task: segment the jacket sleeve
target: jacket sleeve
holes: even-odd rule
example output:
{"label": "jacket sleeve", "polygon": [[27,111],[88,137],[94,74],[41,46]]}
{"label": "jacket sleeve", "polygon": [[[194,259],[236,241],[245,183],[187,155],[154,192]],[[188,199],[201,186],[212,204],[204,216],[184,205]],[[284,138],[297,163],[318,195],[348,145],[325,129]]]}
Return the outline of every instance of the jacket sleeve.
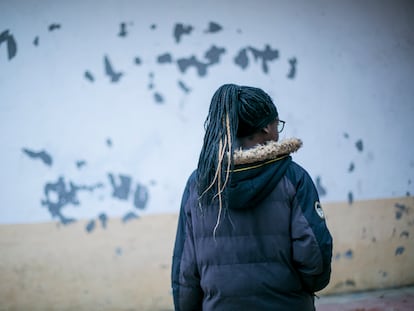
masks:
{"label": "jacket sleeve", "polygon": [[195,252],[193,235],[191,217],[191,208],[186,209],[186,205],[188,204],[190,193],[190,179],[185,189],[182,199],[179,217],[173,256],[171,277],[172,281],[172,289],[175,311],[193,311],[202,309],[202,300],[203,294],[200,285],[200,278],[197,266]]}
{"label": "jacket sleeve", "polygon": [[291,233],[293,248],[293,257],[294,263],[301,278],[304,288],[312,293],[316,292],[326,287],[329,283],[331,272],[332,244],[332,238],[326,224],[324,214],[321,206],[316,188],[311,178],[305,170],[296,164],[294,177],[292,178],[296,188],[296,193],[293,199],[292,206]]}

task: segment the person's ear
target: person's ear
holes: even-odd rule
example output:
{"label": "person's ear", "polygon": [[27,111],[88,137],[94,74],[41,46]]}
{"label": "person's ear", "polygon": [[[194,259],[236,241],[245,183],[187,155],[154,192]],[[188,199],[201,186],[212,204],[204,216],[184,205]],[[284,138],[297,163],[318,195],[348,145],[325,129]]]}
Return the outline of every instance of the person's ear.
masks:
{"label": "person's ear", "polygon": [[269,134],[270,130],[269,126],[271,125],[267,125],[266,127],[262,128],[262,130],[261,131],[266,134]]}

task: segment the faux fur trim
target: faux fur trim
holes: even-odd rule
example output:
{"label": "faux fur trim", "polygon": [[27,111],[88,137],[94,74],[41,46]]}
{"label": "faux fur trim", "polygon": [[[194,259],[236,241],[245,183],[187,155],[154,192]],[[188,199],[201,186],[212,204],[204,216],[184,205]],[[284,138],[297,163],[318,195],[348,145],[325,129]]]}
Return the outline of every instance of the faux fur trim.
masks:
{"label": "faux fur trim", "polygon": [[302,140],[295,138],[290,138],[278,142],[270,141],[262,145],[258,145],[252,148],[248,149],[239,149],[234,152],[234,164],[236,165],[245,164],[249,164],[269,160],[275,159],[283,155],[287,155],[297,151],[302,145]]}

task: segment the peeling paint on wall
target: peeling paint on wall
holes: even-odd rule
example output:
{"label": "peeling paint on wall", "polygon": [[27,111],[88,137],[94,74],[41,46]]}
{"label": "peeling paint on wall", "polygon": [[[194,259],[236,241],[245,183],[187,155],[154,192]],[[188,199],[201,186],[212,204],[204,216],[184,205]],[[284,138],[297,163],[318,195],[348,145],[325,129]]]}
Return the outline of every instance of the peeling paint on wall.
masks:
{"label": "peeling paint on wall", "polygon": [[401,218],[404,214],[408,214],[408,209],[404,204],[396,203],[395,203],[394,207],[396,208],[395,215],[396,220],[401,219]]}
{"label": "peeling paint on wall", "polygon": [[22,151],[31,158],[35,159],[39,159],[45,164],[49,166],[51,166],[53,161],[52,156],[51,158],[50,154],[43,150],[41,151],[33,151],[26,148],[23,148]]}
{"label": "peeling paint on wall", "polygon": [[[157,63],[161,65],[176,63],[178,68],[181,73],[185,73],[191,68],[195,69],[199,77],[206,77],[210,66],[219,64],[222,56],[227,53],[226,48],[213,45],[204,53],[204,59],[199,59],[194,54],[187,57],[178,57],[174,62],[173,55],[169,52],[162,54],[157,57]],[[246,70],[250,62],[248,53],[252,55],[254,61],[261,63],[262,73],[269,74],[269,63],[279,58],[279,50],[273,48],[267,43],[263,49],[251,46],[240,49],[234,59],[234,64],[241,68],[242,70]],[[117,69],[108,55],[104,55],[104,71],[111,83],[119,83],[126,72]],[[190,36],[195,28],[191,25],[185,25],[182,23],[176,23],[174,27],[173,33],[176,43],[180,43],[183,36]],[[9,30],[6,30],[0,35],[0,45],[2,41],[8,41],[9,51],[9,59],[13,58],[17,51],[17,44],[13,36],[9,34]],[[297,57],[292,57],[288,59],[289,69],[286,77],[293,80],[297,74]],[[133,26],[133,22],[120,22],[117,37],[126,38],[128,35],[128,28]],[[219,23],[211,21],[203,33],[208,34],[214,34],[222,31],[223,27]],[[96,74],[89,70],[85,70],[83,75],[86,80],[92,83],[97,80]],[[165,97],[159,92],[153,93],[154,103],[160,104],[165,102]],[[59,23],[53,23],[48,26],[50,32],[61,29],[62,25]],[[143,62],[141,58],[137,56],[133,60],[134,65],[142,65]],[[183,87],[183,83],[179,83],[179,87],[188,95],[190,87]],[[39,36],[36,36],[33,42],[36,47],[39,43]],[[157,30],[157,25],[151,24],[149,28],[153,31]]]}
{"label": "peeling paint on wall", "polygon": [[364,145],[362,140],[360,140],[362,139],[358,140],[355,144],[356,147],[359,152],[362,152],[364,148]]}
{"label": "peeling paint on wall", "polygon": [[353,193],[353,192],[349,191],[351,192],[348,192],[348,202],[351,206],[354,200]]}
{"label": "peeling paint on wall", "polygon": [[396,248],[395,253],[396,256],[401,255],[404,253],[405,249],[405,247],[401,246],[400,246]]}
{"label": "peeling paint on wall", "polygon": [[214,33],[218,32],[222,30],[222,26],[215,22],[209,22],[208,29],[205,30],[205,33]]}
{"label": "peeling paint on wall", "polygon": [[45,184],[44,188],[44,192],[45,198],[41,200],[41,204],[47,207],[49,212],[53,218],[57,218],[63,224],[68,224],[75,221],[75,219],[64,216],[62,209],[69,204],[74,205],[79,205],[80,203],[77,195],[79,191],[87,191],[92,192],[96,189],[103,187],[103,184],[99,183],[90,186],[84,185],[77,185],[72,182],[66,183],[65,179],[62,175],[56,182],[49,182]]}
{"label": "peeling paint on wall", "polygon": [[288,74],[287,75],[288,78],[290,79],[294,79],[296,77],[297,65],[297,61],[296,57],[294,57],[288,60],[288,61],[290,65],[290,69]]}
{"label": "peeling paint on wall", "polygon": [[[123,15],[106,8],[101,14],[108,14],[110,21],[103,27],[86,27],[99,21],[88,16],[54,15],[54,20],[35,22],[30,18],[24,23],[12,23],[10,18],[6,18],[4,28],[0,30],[0,60],[6,64],[8,72],[25,72],[19,63],[36,64],[54,75],[42,75],[38,82],[40,88],[31,90],[33,94],[39,92],[33,102],[23,103],[23,99],[17,105],[25,105],[33,111],[37,109],[47,109],[46,105],[61,104],[64,109],[48,109],[54,122],[64,122],[63,117],[71,109],[69,99],[63,98],[59,104],[59,87],[62,82],[59,75],[65,74],[65,89],[71,89],[75,103],[87,108],[79,116],[86,125],[85,115],[98,115],[97,122],[111,120],[104,125],[113,128],[104,134],[128,139],[120,129],[120,122],[110,117],[111,109],[117,110],[114,101],[106,102],[109,98],[120,98],[119,102],[128,107],[115,112],[119,121],[135,114],[140,118],[147,113],[146,108],[153,113],[150,118],[172,116],[171,125],[180,130],[186,126],[193,126],[194,117],[201,119],[197,113],[209,99],[204,93],[202,99],[198,95],[216,82],[216,75],[225,76],[223,69],[241,82],[251,80],[250,73],[255,72],[254,83],[265,86],[277,100],[279,96],[292,99],[292,103],[281,102],[280,107],[289,115],[310,114],[310,105],[293,91],[295,82],[299,82],[298,87],[309,85],[309,77],[315,77],[315,82],[323,80],[326,73],[310,71],[316,61],[327,62],[327,68],[345,66],[341,58],[321,49],[304,53],[293,40],[278,40],[286,38],[280,29],[264,29],[251,35],[251,20],[222,19],[219,15],[207,15],[200,19],[162,20],[156,15],[140,20],[137,15]],[[383,164],[384,160],[374,136],[363,131],[363,125],[351,123],[347,128],[333,128],[334,135],[341,136],[348,141],[338,140],[338,151],[347,156],[337,167],[344,173],[344,185],[336,182],[330,172],[317,170],[319,175],[316,184],[320,195],[326,200],[347,200],[349,204],[372,195],[366,171]],[[111,172],[116,187],[121,187],[122,182],[117,179],[119,173],[130,177],[129,193],[124,193],[125,199],[112,196],[112,200],[127,201],[131,208],[138,209],[148,205],[148,198],[129,173],[132,165],[127,163],[128,168]],[[74,167],[79,175],[89,172],[95,168],[94,159],[84,154],[58,162],[66,172]],[[60,151],[47,120],[36,145],[51,146]],[[31,159],[38,159],[51,168],[54,159],[45,152],[25,147],[23,153]],[[136,144],[141,147],[147,142],[144,131],[135,132],[144,122],[134,124],[129,120],[125,127],[130,132],[138,133]],[[301,122],[295,117],[290,117],[289,126],[284,134],[300,133],[307,122]],[[347,115],[357,105],[343,106],[344,92],[339,92],[338,102],[329,101],[329,105],[339,105]],[[26,145],[30,135],[23,125],[31,122],[23,117],[20,126],[23,140],[19,143],[19,148]],[[57,170],[56,176],[47,179],[50,184],[56,184],[58,176],[64,178],[67,192],[72,177]],[[404,179],[394,183],[404,183],[403,194],[410,196],[412,188],[411,177],[404,175]],[[171,145],[163,141],[163,134],[157,132],[154,136],[163,143],[152,147],[155,155],[161,148],[171,149]],[[116,146],[112,146],[112,140],[107,140],[107,147],[112,149],[114,156],[128,145],[123,142]],[[323,100],[319,104],[310,87],[307,92],[315,97],[309,100],[316,112],[323,108]],[[107,185],[104,191],[110,192],[114,188],[110,179],[97,177],[95,182]],[[77,39],[84,35],[91,40],[85,49],[79,52]],[[62,55],[70,55],[74,62],[73,66],[61,63]],[[12,91],[7,96],[6,111],[14,105]],[[157,184],[178,193],[177,187],[168,180],[169,185],[162,183]],[[366,101],[364,107],[369,107],[376,114],[372,108],[379,101]],[[414,169],[414,161],[405,160],[404,166]],[[44,89],[49,83],[56,86],[55,92]],[[366,65],[366,71],[372,67],[379,68],[374,61]],[[392,189],[384,196],[398,194],[398,190]],[[315,131],[320,131],[323,123],[319,121]],[[103,134],[94,129],[89,136]],[[293,86],[291,93],[284,93],[289,85]],[[306,159],[314,164],[316,156]],[[7,62],[16,56],[19,61]],[[74,126],[71,121],[64,126]],[[107,197],[100,195],[104,203]],[[146,169],[144,175],[152,174]],[[144,176],[147,181],[153,176]],[[139,8],[146,12],[150,8]],[[145,166],[144,161],[137,166]],[[33,85],[28,81],[26,87]],[[404,212],[397,210],[396,215]],[[157,203],[156,208],[163,205]],[[148,101],[154,105],[148,106]]]}
{"label": "peeling paint on wall", "polygon": [[122,217],[122,222],[125,223],[126,223],[132,220],[137,219],[140,217],[133,212],[129,212]]}
{"label": "peeling paint on wall", "polygon": [[190,25],[185,25],[181,23],[177,23],[175,26],[174,31],[174,36],[176,43],[180,43],[181,39],[183,35],[190,35],[194,28]]}
{"label": "peeling paint on wall", "polygon": [[[70,180],[67,180],[65,176],[59,176],[56,181],[50,181],[45,183],[43,192],[44,196],[41,200],[41,205],[46,207],[52,218],[57,220],[62,224],[67,225],[77,221],[74,217],[67,216],[64,210],[69,206],[80,206],[81,204],[79,197],[80,192],[85,192],[93,193],[99,189],[106,189],[106,182],[99,182],[89,185],[79,185]],[[134,209],[142,210],[146,209],[150,195],[148,187],[140,183],[134,185],[132,176],[124,174],[115,174],[110,172],[107,175],[112,198],[121,201],[128,201],[131,196],[131,192],[133,192],[132,199],[132,205]],[[53,163],[52,156],[47,152],[43,150],[38,152],[30,150],[26,148],[22,148],[23,153],[32,159],[39,159],[47,166],[52,167]],[[97,219],[104,230],[107,227],[108,217],[104,211],[97,215]],[[123,223],[139,217],[132,211],[126,213],[122,220]],[[90,233],[94,231],[96,227],[96,222],[93,218],[85,227],[86,232]],[[75,163],[78,170],[84,168],[87,163],[85,160],[78,160]],[[106,143],[107,147],[111,148],[113,144],[111,139],[107,138]]]}
{"label": "peeling paint on wall", "polygon": [[57,23],[53,23],[48,26],[48,30],[51,32],[57,30],[59,30],[61,28],[61,24]]}
{"label": "peeling paint on wall", "polygon": [[10,60],[14,58],[16,56],[17,52],[17,45],[16,41],[14,37],[10,32],[9,30],[6,30],[1,33],[0,34],[0,48],[4,42],[7,46],[7,50],[8,60]]}
{"label": "peeling paint on wall", "polygon": [[84,74],[85,78],[91,82],[94,82],[95,80],[95,79],[93,75],[90,71],[86,70]]}
{"label": "peeling paint on wall", "polygon": [[115,83],[119,81],[123,74],[123,72],[116,72],[113,67],[110,61],[108,56],[104,56],[104,60],[105,72],[107,76],[109,76],[111,82]]}

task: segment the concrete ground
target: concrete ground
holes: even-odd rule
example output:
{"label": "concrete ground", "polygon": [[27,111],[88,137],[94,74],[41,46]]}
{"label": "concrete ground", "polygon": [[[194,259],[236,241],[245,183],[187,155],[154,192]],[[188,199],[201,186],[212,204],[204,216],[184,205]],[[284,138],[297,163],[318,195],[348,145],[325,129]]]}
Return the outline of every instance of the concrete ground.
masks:
{"label": "concrete ground", "polygon": [[414,286],[409,287],[397,288],[393,289],[381,290],[367,292],[344,294],[323,296],[315,300],[316,310],[319,311],[414,311]]}

